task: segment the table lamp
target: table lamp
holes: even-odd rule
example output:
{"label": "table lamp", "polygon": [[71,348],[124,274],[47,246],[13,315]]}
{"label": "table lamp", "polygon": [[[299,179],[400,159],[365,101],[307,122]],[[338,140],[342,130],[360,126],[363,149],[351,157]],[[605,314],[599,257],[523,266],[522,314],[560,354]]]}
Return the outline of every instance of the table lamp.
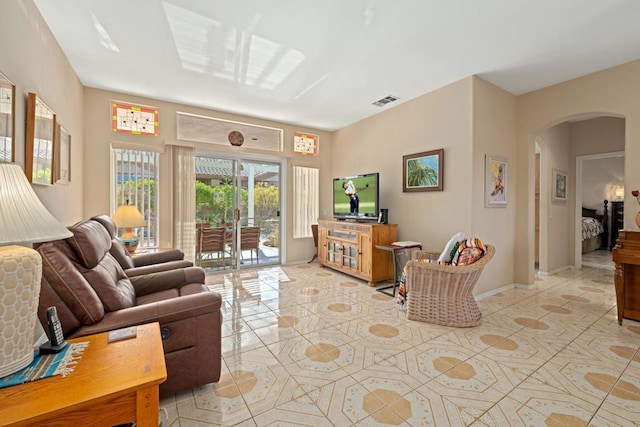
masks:
{"label": "table lamp", "polygon": [[72,233],[49,213],[37,197],[20,166],[12,163],[0,163],[0,322],[2,330],[0,334],[0,378],[12,374],[27,366],[33,361],[34,351],[33,347],[42,272],[42,260],[39,254],[31,248],[23,245],[72,237]]}
{"label": "table lamp", "polygon": [[114,224],[119,228],[125,228],[125,232],[120,237],[120,239],[129,253],[133,255],[138,245],[138,237],[132,230],[133,227],[145,227],[146,223],[141,213],[135,205],[130,205],[128,202],[124,205],[120,205],[112,217]]}

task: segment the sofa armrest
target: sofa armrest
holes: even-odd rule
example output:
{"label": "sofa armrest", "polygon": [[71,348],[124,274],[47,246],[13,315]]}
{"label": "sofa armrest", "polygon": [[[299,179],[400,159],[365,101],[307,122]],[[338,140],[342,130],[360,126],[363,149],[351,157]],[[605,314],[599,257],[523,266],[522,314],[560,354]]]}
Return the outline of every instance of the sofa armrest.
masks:
{"label": "sofa armrest", "polygon": [[135,267],[139,267],[154,264],[163,263],[171,261],[178,261],[184,259],[184,254],[181,250],[177,249],[168,249],[155,252],[139,254],[132,256],[133,262]]}
{"label": "sofa armrest", "polygon": [[81,327],[73,332],[68,338],[78,337],[105,332],[111,330],[154,322],[158,322],[162,325],[168,323],[212,313],[220,313],[222,300],[221,295],[216,292],[204,292],[196,294],[187,295],[147,304],[132,307],[107,313],[99,323],[93,325]]}
{"label": "sofa armrest", "polygon": [[180,269],[159,272],[135,276],[129,278],[134,288],[137,297],[164,290],[170,289],[179,288],[189,283],[200,283],[204,284],[205,278],[204,269],[197,267],[189,267]]}
{"label": "sofa armrest", "polygon": [[175,261],[170,261],[157,264],[153,264],[130,268],[125,269],[125,272],[129,278],[142,275],[164,271],[179,269],[185,268],[194,266],[192,262],[185,260],[177,260]]}

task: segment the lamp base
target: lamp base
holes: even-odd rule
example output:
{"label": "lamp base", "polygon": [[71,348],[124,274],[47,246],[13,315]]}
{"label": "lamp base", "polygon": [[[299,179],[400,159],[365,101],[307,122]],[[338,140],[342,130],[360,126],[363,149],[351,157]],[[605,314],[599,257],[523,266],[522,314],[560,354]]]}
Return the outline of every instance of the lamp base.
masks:
{"label": "lamp base", "polygon": [[30,248],[19,246],[0,247],[0,272],[2,291],[0,295],[0,308],[3,313],[2,333],[0,335],[0,378],[12,374],[29,365],[33,360],[34,352],[33,348],[35,327],[36,323],[42,271],[42,259],[36,251]]}
{"label": "lamp base", "polygon": [[123,244],[130,255],[134,254],[138,246],[139,241],[136,234],[132,232],[132,228],[126,228],[125,232],[120,236],[120,240]]}

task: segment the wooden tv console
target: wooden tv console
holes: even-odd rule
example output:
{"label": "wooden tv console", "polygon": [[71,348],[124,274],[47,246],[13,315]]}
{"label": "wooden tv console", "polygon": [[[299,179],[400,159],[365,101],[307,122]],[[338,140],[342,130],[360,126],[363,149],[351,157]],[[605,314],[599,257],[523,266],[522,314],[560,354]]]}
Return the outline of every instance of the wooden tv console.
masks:
{"label": "wooden tv console", "polygon": [[393,279],[393,261],[388,252],[376,248],[376,245],[388,245],[397,240],[397,224],[362,223],[358,222],[327,220],[318,220],[318,259],[321,266],[328,267],[367,281],[370,286],[375,286],[376,282],[384,281]]}

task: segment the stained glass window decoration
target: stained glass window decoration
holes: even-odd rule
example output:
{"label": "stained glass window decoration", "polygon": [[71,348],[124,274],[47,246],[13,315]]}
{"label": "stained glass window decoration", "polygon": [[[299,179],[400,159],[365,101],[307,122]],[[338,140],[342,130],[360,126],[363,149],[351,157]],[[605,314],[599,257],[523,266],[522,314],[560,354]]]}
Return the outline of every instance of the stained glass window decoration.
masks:
{"label": "stained glass window decoration", "polygon": [[116,102],[112,102],[112,128],[114,132],[120,132],[134,134],[156,136],[158,135],[158,110],[153,107],[148,107]]}

